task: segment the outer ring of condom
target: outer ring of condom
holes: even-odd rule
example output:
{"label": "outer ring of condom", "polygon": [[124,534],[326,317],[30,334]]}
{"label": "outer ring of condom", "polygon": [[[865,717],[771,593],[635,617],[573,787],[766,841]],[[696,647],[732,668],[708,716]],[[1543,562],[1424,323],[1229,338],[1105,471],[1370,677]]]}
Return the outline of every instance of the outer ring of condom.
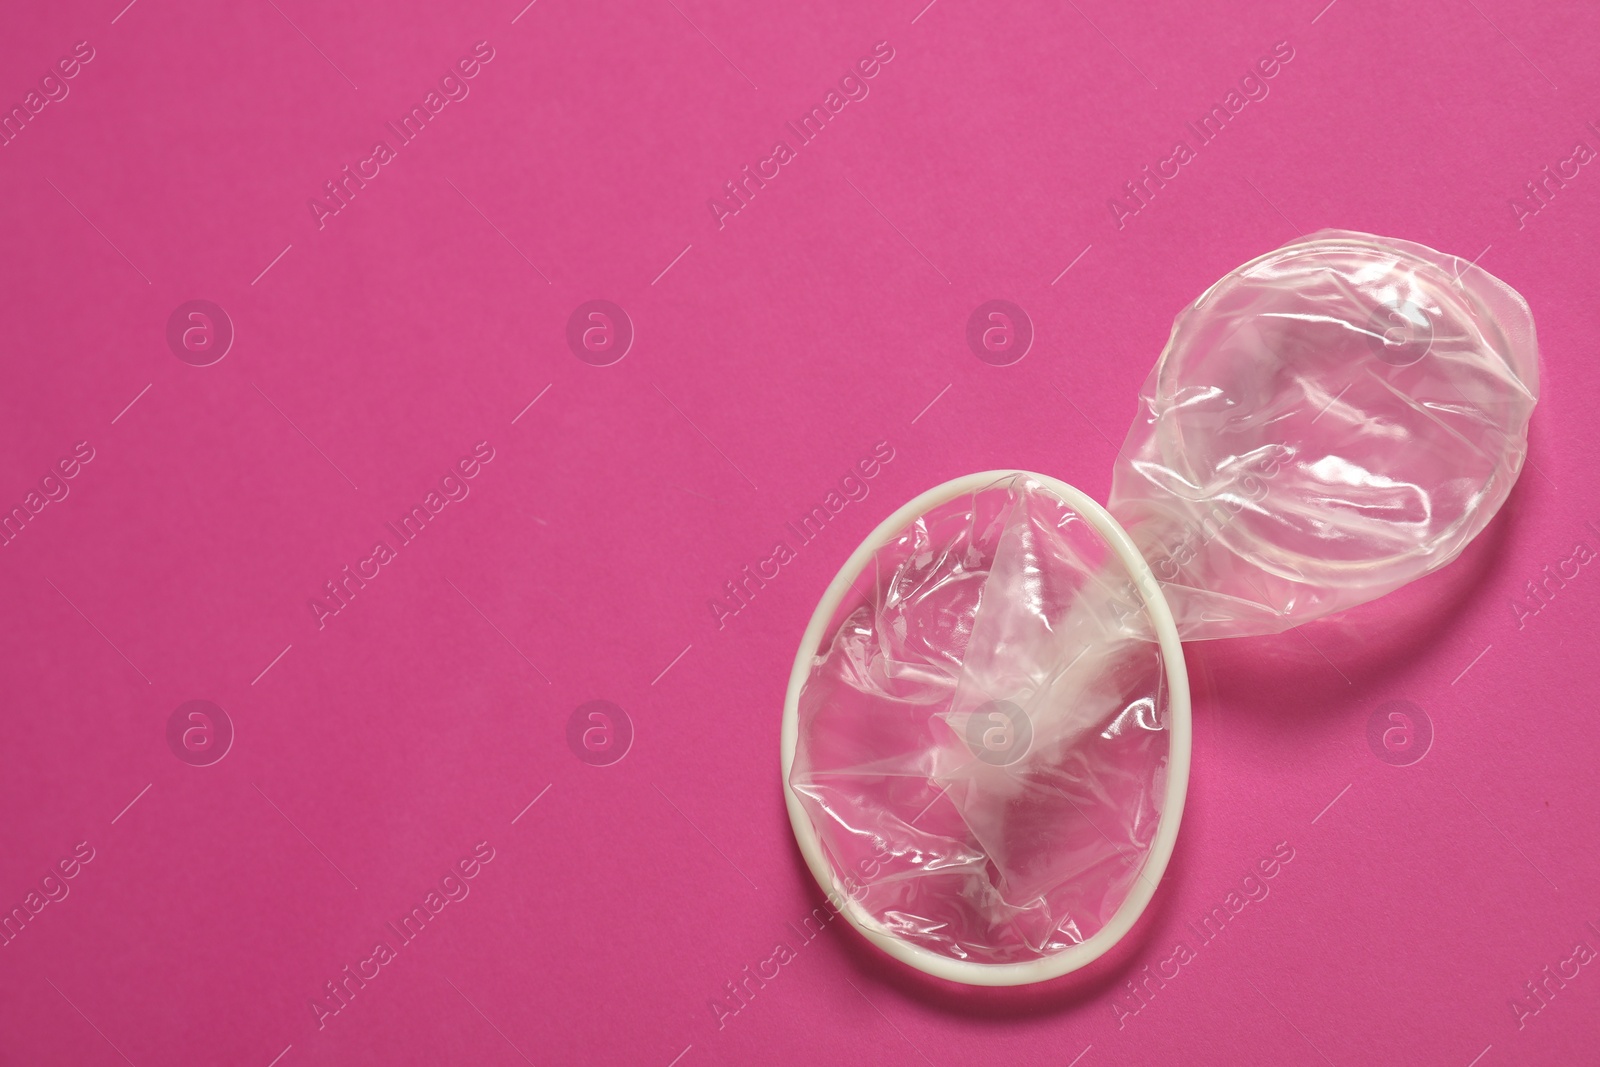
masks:
{"label": "outer ring of condom", "polygon": [[[1116,519],[1097,502],[1074,487],[1045,475],[1019,470],[996,470],[959,477],[919,495],[881,523],[851,555],[822,596],[801,640],[786,695],[781,732],[781,768],[785,800],[796,840],[811,873],[830,901],[855,929],[889,955],[923,972],[958,983],[982,986],[1014,986],[1049,980],[1073,972],[1105,954],[1133,927],[1152,897],[1173,852],[1183,809],[1191,759],[1191,702],[1185,663],[1174,619],[1150,567]],[[789,783],[798,737],[798,698],[835,612],[875,553],[917,518],[941,504],[1018,475],[1032,479],[1088,522],[1110,546],[1138,589],[1158,641],[1167,678],[1169,746],[1165,794],[1155,836],[1139,877],[1108,923],[1088,939],[1047,957],[1018,963],[990,964],[954,959],[897,937],[864,910],[835,876],[809,817]]]}

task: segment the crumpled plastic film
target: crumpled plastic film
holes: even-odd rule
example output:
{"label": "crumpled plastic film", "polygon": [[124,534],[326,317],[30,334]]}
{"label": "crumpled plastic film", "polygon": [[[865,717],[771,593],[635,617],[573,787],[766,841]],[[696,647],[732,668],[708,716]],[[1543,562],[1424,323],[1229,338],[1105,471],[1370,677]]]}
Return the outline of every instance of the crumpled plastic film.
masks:
{"label": "crumpled plastic film", "polygon": [[871,555],[829,620],[822,619],[847,577],[830,586],[799,654],[784,715],[791,819],[812,870],[852,923],[908,963],[962,981],[1009,984],[1062,974],[1101,954],[1137,918],[1170,854],[1188,773],[1187,686],[1167,607],[1183,640],[1274,633],[1377,598],[1452,561],[1504,504],[1523,464],[1539,378],[1532,316],[1518,293],[1469,262],[1408,242],[1330,230],[1291,243],[1230,272],[1177,317],[1167,346],[1141,391],[1138,415],[1115,462],[1109,513],[1045,474],[961,479],[916,501],[857,552],[847,571]]}
{"label": "crumpled plastic film", "polygon": [[1140,412],[1116,461],[1109,507],[1151,563],[1186,640],[1277,632],[1376,598],[1450,562],[1499,510],[1521,470],[1539,382],[1532,315],[1517,292],[1472,264],[1413,243],[1326,230],[1256,259],[1220,280],[1177,317],[1166,349],[1140,393]]}
{"label": "crumpled plastic film", "polygon": [[878,550],[856,585],[871,587],[844,610],[829,645],[819,653],[799,699],[801,731],[790,779],[852,897],[889,932],[955,958],[998,964],[1036,958],[1082,941],[1100,929],[1126,896],[1155,834],[1167,758],[1162,665],[1156,645],[1140,637],[1143,606],[1096,530],[1037,483],[1020,474],[939,506]]}

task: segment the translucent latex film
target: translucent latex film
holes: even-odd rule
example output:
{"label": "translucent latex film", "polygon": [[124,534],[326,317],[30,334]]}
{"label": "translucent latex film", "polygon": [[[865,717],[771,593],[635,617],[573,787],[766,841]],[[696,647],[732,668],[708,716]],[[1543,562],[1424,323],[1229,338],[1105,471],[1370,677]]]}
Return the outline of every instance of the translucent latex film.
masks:
{"label": "translucent latex film", "polygon": [[798,698],[798,735],[790,781],[838,882],[884,932],[955,959],[998,964],[1039,959],[1083,941],[1105,926],[1139,876],[1159,823],[1169,748],[1163,662],[1129,575],[1095,529],[1037,482],[1019,474],[933,508],[876,551],[829,624]]}
{"label": "translucent latex film", "polygon": [[894,955],[928,972],[985,985],[1040,980],[1084,965],[1126,932],[1150,898],[1171,851],[1189,768],[1189,699],[1178,640],[1272,633],[1372,600],[1453,560],[1504,504],[1524,461],[1539,375],[1532,316],[1516,292],[1470,263],[1406,242],[1332,231],[1295,241],[1228,274],[1177,317],[1167,346],[1141,392],[1139,413],[1115,464],[1109,512],[1047,475],[970,476],[919,497],[857,552],[825,596],[799,653],[784,714],[790,812],[805,857],[825,889],[850,895],[849,918]]}
{"label": "translucent latex film", "polygon": [[1166,349],[1141,392],[1141,409],[1116,463],[1110,506],[1151,564],[1186,640],[1276,632],[1375,598],[1452,561],[1503,505],[1526,456],[1528,423],[1537,395],[1537,356],[1532,317],[1518,293],[1470,263],[1416,244],[1355,233],[1326,231],[1285,246],[1226,275],[1177,317]]}

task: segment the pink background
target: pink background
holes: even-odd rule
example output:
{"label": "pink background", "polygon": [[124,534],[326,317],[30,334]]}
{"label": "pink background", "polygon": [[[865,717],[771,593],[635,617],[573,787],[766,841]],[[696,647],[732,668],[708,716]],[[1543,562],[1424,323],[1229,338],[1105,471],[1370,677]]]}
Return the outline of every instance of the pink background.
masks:
{"label": "pink background", "polygon": [[[1582,142],[1600,149],[1600,11],[1514,0],[1126,5],[903,0],[762,10],[718,0],[367,5],[365,10],[274,0],[12,4],[0,42],[0,99],[10,108],[81,39],[95,56],[1,153],[6,388],[0,398],[0,505],[16,506],[80,440],[95,456],[0,554],[4,747],[0,751],[0,907],[10,911],[85,840],[95,856],[0,952],[0,1064],[538,1063],[1333,1064],[1555,1064],[1591,1058],[1600,1030],[1600,967],[1588,963],[1520,1021],[1511,1001],[1600,935],[1600,843],[1592,662],[1600,583],[1590,564],[1520,624],[1513,600],[1582,542],[1600,548],[1593,351],[1600,174],[1591,163],[1521,226],[1510,201]],[[874,953],[839,921],[803,945],[791,928],[822,901],[791,843],[776,765],[781,698],[803,622],[845,555],[891,508],[942,479],[1000,465],[1044,470],[1105,498],[1114,453],[1175,312],[1230,267],[1325,225],[1393,234],[1477,260],[1528,297],[1541,331],[1544,383],[1529,468],[1503,514],[1455,566],[1381,604],[1297,634],[1189,649],[1197,701],[1193,782],[1175,859],[1149,913],[1112,959],[1041,989],[976,992],[932,984]],[[881,40],[894,50],[869,87],[720,230],[706,203]],[[1294,50],[1269,87],[1119,230],[1107,203],[1280,40]],[[320,230],[307,205],[480,40],[494,50],[469,87]],[[709,602],[881,440],[896,458],[721,629]],[[309,603],[482,440],[495,458],[321,630]],[[321,1029],[312,1002],[481,841],[495,858]],[[1281,842],[1295,857],[1223,930],[1142,1003],[1127,990]],[[967,314],[992,297],[1026,308],[1038,337],[1021,363],[988,367],[964,343]],[[624,360],[595,368],[567,349],[568,315],[595,297],[621,304],[638,333]],[[220,363],[191,367],[167,346],[168,315],[194,297],[222,305],[238,336]],[[237,733],[220,763],[188,766],[167,746],[167,719],[192,698],[220,704]],[[623,708],[637,736],[620,763],[588,766],[566,742],[573,709],[600,698]],[[1390,699],[1423,709],[1436,736],[1421,763],[1389,766],[1368,747],[1368,719]],[[798,952],[747,1004],[711,1005],[783,940]]]}

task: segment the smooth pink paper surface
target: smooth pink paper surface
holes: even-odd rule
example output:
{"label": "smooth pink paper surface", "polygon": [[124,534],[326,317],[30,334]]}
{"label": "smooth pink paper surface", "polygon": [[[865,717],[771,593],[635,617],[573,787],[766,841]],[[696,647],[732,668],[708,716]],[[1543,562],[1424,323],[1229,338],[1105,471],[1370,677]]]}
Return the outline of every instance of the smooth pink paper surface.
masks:
{"label": "smooth pink paper surface", "polygon": [[[1593,634],[1600,607],[1594,288],[1600,220],[1600,12],[1517,1],[1186,5],[907,3],[764,8],[690,0],[324,6],[293,0],[13,5],[0,38],[6,390],[0,393],[0,507],[14,517],[1,548],[0,827],[0,1063],[301,1065],[359,1063],[1471,1064],[1582,1063],[1600,1038],[1600,854]],[[1176,854],[1150,910],[1123,946],[1089,971],[1036,989],[970,991],[917,978],[834,921],[806,927],[822,900],[793,846],[778,778],[778,720],[795,646],[822,589],[861,537],[906,498],[954,475],[1003,466],[1046,471],[1105,499],[1114,456],[1175,313],[1221,274],[1295,235],[1330,226],[1394,235],[1480,261],[1531,302],[1544,358],[1529,464],[1505,511],[1455,565],[1373,606],[1275,638],[1189,647],[1196,717],[1193,777]],[[997,298],[1027,313],[1032,345],[1009,366],[968,347],[968,316]],[[874,455],[877,472],[806,542],[790,529]],[[1207,141],[1197,129],[1215,105],[1228,119]]]}

